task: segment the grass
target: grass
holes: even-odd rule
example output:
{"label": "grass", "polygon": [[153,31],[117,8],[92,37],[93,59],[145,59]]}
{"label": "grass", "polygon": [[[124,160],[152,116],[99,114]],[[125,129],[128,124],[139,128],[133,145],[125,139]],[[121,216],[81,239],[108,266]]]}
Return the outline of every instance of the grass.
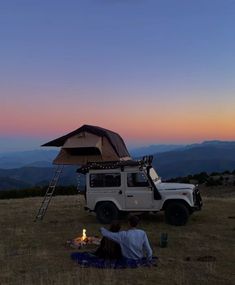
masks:
{"label": "grass", "polygon": [[[204,206],[202,211],[192,215],[187,225],[183,227],[176,227],[165,224],[163,213],[142,216],[140,227],[146,230],[154,252],[159,258],[159,267],[118,270],[79,268],[77,264],[70,260],[70,255],[74,250],[66,247],[66,241],[81,234],[83,228],[86,227],[88,235],[99,235],[99,226],[94,215],[83,210],[84,202],[82,196],[60,196],[54,197],[43,222],[33,222],[34,218],[42,198],[35,198],[0,200],[0,284],[87,284],[129,284],[133,285],[146,284],[191,284],[215,284],[222,285],[235,284],[235,249],[234,245],[235,227],[235,198],[233,194],[228,197],[204,197]],[[167,232],[169,241],[168,248],[160,248],[159,244],[161,232]],[[128,228],[125,219],[122,224],[123,229]]]}

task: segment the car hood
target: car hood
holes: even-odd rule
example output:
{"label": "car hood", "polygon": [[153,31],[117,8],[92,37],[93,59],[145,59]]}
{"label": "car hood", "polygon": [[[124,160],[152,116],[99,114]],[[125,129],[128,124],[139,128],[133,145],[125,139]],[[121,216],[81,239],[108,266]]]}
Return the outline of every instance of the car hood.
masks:
{"label": "car hood", "polygon": [[156,186],[158,190],[192,190],[196,187],[192,184],[176,183],[169,183],[159,182],[161,183],[156,183]]}

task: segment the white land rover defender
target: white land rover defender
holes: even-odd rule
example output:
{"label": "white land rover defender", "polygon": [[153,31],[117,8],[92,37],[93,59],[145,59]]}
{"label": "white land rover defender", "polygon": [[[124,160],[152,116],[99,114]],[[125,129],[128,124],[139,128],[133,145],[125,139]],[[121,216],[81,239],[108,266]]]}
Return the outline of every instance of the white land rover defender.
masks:
{"label": "white land rover defender", "polygon": [[196,210],[200,210],[202,206],[202,202],[199,190],[194,184],[170,183],[163,183],[152,166],[152,156],[148,156],[139,161],[130,160],[126,161],[94,163],[90,163],[78,169],[77,172],[86,175],[86,184],[85,193],[86,205],[85,209],[95,212],[99,222],[107,224],[121,215],[133,212],[152,212],[165,211],[166,222],[173,225],[180,226],[186,223],[190,214]]}

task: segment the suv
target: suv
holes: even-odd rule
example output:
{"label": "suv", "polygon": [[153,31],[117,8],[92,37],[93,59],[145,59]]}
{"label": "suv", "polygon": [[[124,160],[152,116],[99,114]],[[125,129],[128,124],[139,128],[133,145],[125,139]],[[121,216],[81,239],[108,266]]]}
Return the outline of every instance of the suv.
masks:
{"label": "suv", "polygon": [[95,212],[99,222],[107,224],[120,217],[131,212],[152,212],[165,211],[166,222],[173,225],[180,226],[186,224],[189,216],[196,210],[200,210],[202,206],[202,201],[198,187],[192,184],[172,183],[163,183],[152,166],[152,155],[137,161],[132,160],[113,162],[89,163],[76,171],[86,175],[86,180],[85,195],[86,205],[85,209]]}

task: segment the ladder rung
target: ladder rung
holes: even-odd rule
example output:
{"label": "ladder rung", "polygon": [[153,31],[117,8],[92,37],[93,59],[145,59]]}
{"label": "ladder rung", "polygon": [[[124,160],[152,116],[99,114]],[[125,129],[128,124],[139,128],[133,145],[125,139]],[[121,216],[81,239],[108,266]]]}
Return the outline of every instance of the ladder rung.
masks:
{"label": "ladder rung", "polygon": [[65,165],[61,165],[57,167],[54,173],[54,177],[52,179],[44,196],[43,200],[36,216],[35,221],[39,219],[41,219],[42,220],[46,212],[50,202],[52,198],[61,173],[64,166]]}
{"label": "ladder rung", "polygon": [[55,186],[53,187],[51,187],[47,189],[46,193],[54,192]]}

